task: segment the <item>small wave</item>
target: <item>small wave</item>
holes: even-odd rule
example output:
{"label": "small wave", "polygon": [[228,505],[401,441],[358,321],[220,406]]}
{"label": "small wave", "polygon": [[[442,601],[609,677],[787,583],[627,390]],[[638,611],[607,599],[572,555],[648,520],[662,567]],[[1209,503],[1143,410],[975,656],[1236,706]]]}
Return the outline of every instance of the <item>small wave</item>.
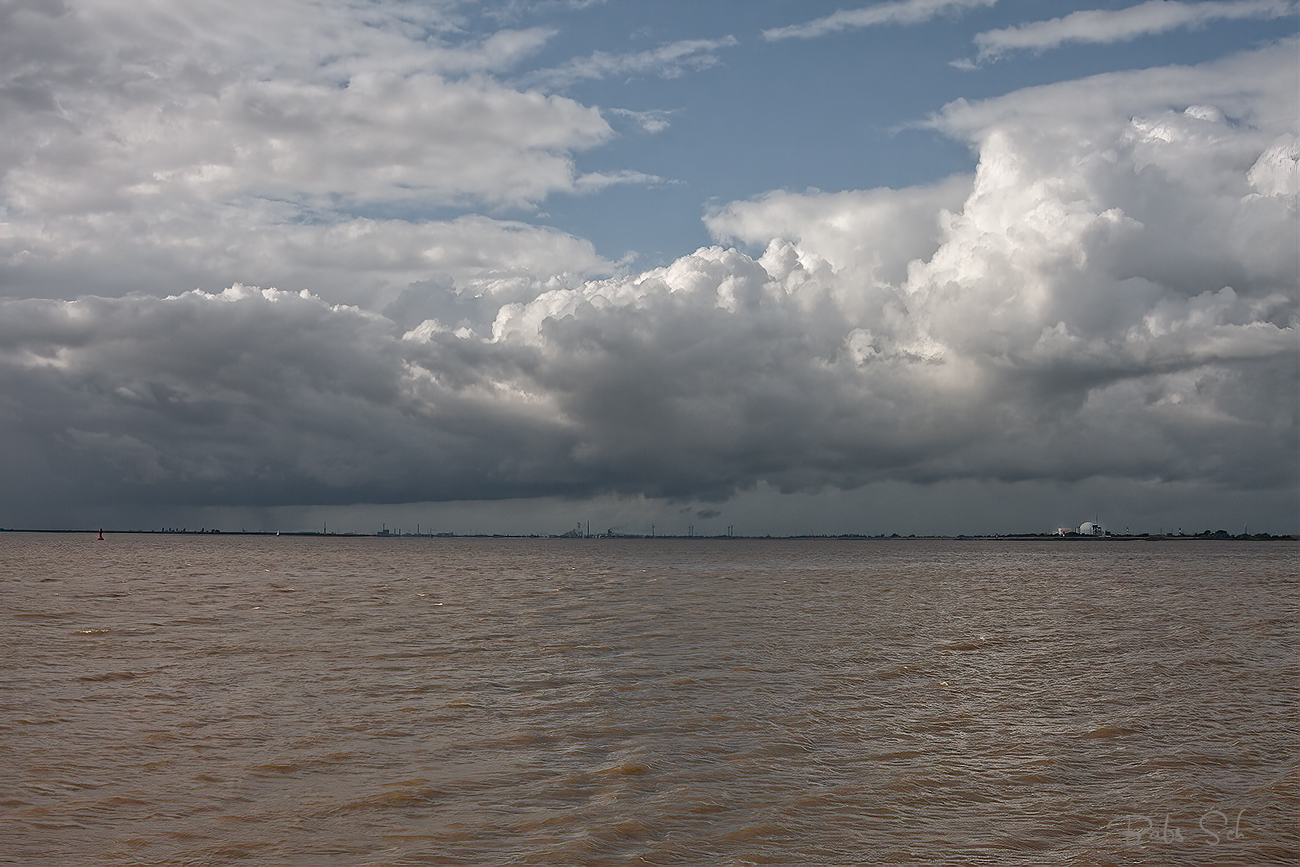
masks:
{"label": "small wave", "polygon": [[359,810],[381,810],[419,808],[444,802],[448,795],[446,790],[426,781],[397,785],[386,791],[350,801],[339,808],[344,814]]}
{"label": "small wave", "polygon": [[113,795],[98,801],[95,806],[104,807],[144,807],[152,805],[150,801],[135,797],[122,795]]}
{"label": "small wave", "polygon": [[760,823],[750,825],[727,832],[722,835],[724,839],[736,842],[747,842],[753,840],[768,840],[792,837],[791,831],[787,826],[771,823]]}
{"label": "small wave", "polygon": [[648,774],[650,770],[649,766],[637,759],[628,759],[621,762],[600,769],[599,774],[606,776],[638,776]]}
{"label": "small wave", "polygon": [[943,648],[950,651],[963,652],[968,652],[986,648],[989,644],[988,638],[983,637],[978,638],[954,642],[947,645]]}

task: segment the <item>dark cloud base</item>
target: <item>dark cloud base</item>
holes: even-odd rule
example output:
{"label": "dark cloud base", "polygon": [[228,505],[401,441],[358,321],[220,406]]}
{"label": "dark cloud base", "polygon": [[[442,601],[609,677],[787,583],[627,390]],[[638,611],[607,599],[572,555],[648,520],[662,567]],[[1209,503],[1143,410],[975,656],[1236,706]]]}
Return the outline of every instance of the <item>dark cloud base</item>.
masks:
{"label": "dark cloud base", "polygon": [[[887,481],[926,485],[966,478],[976,484],[1130,478],[1256,492],[1268,502],[1296,486],[1295,357],[1284,353],[1235,364],[1190,362],[1180,369],[1066,376],[1049,364],[1045,384],[1018,370],[1018,383],[952,395],[932,379],[945,365],[910,360],[876,371],[848,356],[842,324],[818,343],[816,330],[798,310],[758,294],[744,317],[717,307],[713,292],[661,294],[662,306],[628,315],[582,303],[569,315],[546,319],[537,343],[492,342],[439,330],[405,335],[386,318],[298,295],[237,289],[220,295],[6,304],[3,437],[12,458],[3,468],[5,524],[64,524],[87,509],[152,515],[205,508],[550,498],[575,501],[608,495],[683,503],[725,503],[756,486],[790,495],[854,489]],[[1202,404],[1219,416],[1199,425],[1175,424],[1151,399],[1170,375],[1194,376]],[[744,260],[740,254],[717,252],[716,260]],[[1114,390],[1115,406],[1094,397]],[[1070,386],[1074,395],[1043,399]]]}

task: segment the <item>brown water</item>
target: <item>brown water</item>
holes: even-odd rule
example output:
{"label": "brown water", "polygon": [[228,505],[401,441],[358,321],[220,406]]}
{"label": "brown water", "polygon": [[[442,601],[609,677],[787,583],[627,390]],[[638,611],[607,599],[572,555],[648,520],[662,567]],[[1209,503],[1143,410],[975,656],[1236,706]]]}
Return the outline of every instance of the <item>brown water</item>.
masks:
{"label": "brown water", "polygon": [[0,534],[3,664],[0,718],[0,861],[27,864],[1049,864],[1285,864],[1300,860],[1297,781],[1297,546],[1292,543],[1059,543],[638,540],[634,541],[110,536]]}

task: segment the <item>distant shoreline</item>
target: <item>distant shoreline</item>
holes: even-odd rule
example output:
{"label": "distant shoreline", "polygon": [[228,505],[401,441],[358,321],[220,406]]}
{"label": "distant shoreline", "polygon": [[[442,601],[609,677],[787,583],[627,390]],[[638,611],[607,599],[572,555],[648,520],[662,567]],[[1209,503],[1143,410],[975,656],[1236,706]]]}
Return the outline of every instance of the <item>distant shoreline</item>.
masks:
{"label": "distant shoreline", "polygon": [[399,533],[340,533],[313,531],[223,530],[219,529],[181,530],[98,529],[0,528],[0,533],[85,534],[179,536],[270,536],[333,538],[439,539],[528,539],[594,541],[639,540],[771,540],[829,540],[890,542],[899,541],[1057,541],[1065,543],[1226,541],[1246,542],[1296,541],[1298,537],[1292,534],[1279,535],[1264,533],[1232,535],[1222,530],[1188,534],[1110,534],[1103,536],[1088,536],[1077,534],[1040,533],[929,535],[804,534],[798,535],[682,535],[594,534],[586,537],[569,534]]}

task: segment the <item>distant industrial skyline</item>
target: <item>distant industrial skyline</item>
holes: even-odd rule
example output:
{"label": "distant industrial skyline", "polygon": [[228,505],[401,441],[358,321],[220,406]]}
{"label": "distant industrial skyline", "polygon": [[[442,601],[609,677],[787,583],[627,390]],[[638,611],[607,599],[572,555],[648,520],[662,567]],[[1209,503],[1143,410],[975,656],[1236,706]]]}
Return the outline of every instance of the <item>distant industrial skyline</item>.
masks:
{"label": "distant industrial skyline", "polygon": [[406,532],[384,528],[376,532],[287,529],[245,529],[165,527],[152,529],[28,528],[0,528],[0,533],[97,535],[96,541],[107,541],[108,536],[154,535],[192,537],[234,536],[306,537],[315,538],[468,539],[578,540],[587,541],[613,540],[689,541],[730,540],[853,540],[868,541],[923,540],[975,541],[979,540],[1180,541],[1296,541],[1296,535],[1252,532],[1245,528],[1238,534],[1221,528],[1190,533],[1179,531],[1152,533],[1148,532],[1084,533],[1075,531],[1050,533],[1014,532],[995,534],[924,534],[876,533],[760,535],[737,534],[731,531],[719,534],[696,534],[691,526],[686,533],[623,533],[610,530],[599,532],[530,533],[456,532]]}
{"label": "distant industrial skyline", "polygon": [[600,517],[601,529],[694,528],[700,535],[976,534],[1053,531],[1098,514],[1104,526],[1300,532],[1299,10],[1294,0],[1095,2],[972,0],[632,2],[156,2],[72,0],[66,3],[0,3],[0,517],[3,527],[324,527],[366,532],[382,524],[528,534]]}

